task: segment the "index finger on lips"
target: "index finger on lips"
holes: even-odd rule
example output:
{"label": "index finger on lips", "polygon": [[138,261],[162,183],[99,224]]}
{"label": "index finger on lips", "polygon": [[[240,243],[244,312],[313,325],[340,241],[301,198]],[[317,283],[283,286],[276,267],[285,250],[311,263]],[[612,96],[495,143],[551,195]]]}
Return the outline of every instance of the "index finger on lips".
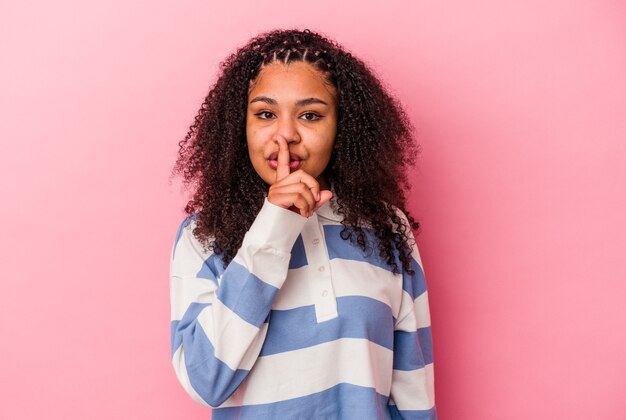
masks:
{"label": "index finger on lips", "polygon": [[277,135],[277,142],[279,146],[277,161],[276,178],[276,182],[280,181],[286,177],[290,174],[290,169],[289,165],[290,161],[289,149],[286,140],[281,135]]}

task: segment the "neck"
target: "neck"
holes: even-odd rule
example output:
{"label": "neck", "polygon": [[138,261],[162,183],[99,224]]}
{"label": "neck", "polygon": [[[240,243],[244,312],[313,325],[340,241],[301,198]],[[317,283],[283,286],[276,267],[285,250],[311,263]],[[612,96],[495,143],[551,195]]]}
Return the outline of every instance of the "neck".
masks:
{"label": "neck", "polygon": [[330,187],[323,176],[324,175],[321,175],[316,178],[320,186],[320,190],[330,190]]}

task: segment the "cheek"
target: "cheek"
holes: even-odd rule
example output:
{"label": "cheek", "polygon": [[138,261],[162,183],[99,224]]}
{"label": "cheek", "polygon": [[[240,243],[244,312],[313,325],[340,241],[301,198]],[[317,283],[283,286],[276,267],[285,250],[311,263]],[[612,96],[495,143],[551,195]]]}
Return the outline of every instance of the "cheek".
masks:
{"label": "cheek", "polygon": [[261,149],[261,143],[259,139],[258,131],[253,128],[247,128],[246,133],[246,138],[247,146],[250,152],[255,152]]}
{"label": "cheek", "polygon": [[332,151],[335,142],[336,134],[336,123],[332,122],[334,123],[330,124],[326,128],[323,133],[323,145],[324,149],[328,151]]}
{"label": "cheek", "polygon": [[325,134],[321,137],[317,143],[316,149],[320,154],[325,155],[330,155],[334,149],[335,139],[335,131],[331,131],[324,133]]}

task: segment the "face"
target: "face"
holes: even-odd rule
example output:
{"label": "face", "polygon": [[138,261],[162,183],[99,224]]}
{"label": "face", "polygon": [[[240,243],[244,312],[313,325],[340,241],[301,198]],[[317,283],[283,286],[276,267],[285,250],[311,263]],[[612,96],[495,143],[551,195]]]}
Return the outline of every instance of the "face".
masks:
{"label": "face", "polygon": [[281,62],[274,62],[265,66],[254,81],[250,83],[246,122],[246,132],[249,157],[256,171],[266,184],[271,185],[276,182],[276,163],[279,147],[275,137],[280,134],[287,140],[291,157],[298,157],[301,161],[290,162],[290,172],[301,169],[315,178],[320,184],[321,189],[329,189],[321,174],[330,160],[335,141],[337,118],[336,91],[334,87],[324,82],[322,73],[307,63],[299,62],[292,62],[287,65]]}

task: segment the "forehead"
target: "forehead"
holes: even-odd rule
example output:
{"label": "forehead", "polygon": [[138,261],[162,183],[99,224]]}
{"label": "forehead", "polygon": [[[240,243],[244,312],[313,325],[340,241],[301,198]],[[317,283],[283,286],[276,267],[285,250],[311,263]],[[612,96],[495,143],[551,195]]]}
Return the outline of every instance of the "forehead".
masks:
{"label": "forehead", "polygon": [[256,94],[261,94],[279,96],[298,96],[296,97],[311,95],[324,96],[328,98],[334,98],[335,92],[334,87],[324,80],[323,73],[307,63],[295,61],[288,64],[280,62],[273,62],[263,67],[255,80],[251,80],[248,91],[249,95]]}

